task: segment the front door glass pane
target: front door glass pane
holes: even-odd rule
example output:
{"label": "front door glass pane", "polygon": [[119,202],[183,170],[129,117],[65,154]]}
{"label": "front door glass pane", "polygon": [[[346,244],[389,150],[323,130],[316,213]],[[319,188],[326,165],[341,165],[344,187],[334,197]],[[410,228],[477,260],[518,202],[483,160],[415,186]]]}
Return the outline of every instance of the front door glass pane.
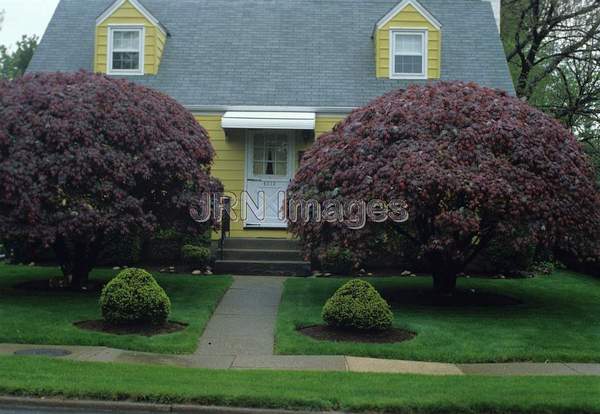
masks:
{"label": "front door glass pane", "polygon": [[288,175],[288,144],[286,135],[264,134],[256,134],[254,137],[253,160],[253,174],[256,176],[277,176],[284,177]]}

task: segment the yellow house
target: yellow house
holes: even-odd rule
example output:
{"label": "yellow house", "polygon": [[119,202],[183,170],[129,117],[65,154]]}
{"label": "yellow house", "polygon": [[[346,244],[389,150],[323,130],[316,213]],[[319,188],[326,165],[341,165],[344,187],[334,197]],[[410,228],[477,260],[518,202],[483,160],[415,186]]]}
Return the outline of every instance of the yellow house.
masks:
{"label": "yellow house", "polygon": [[216,153],[212,173],[221,180],[232,200],[231,239],[266,238],[290,239],[282,212],[284,194],[304,151],[322,134],[327,133],[352,110],[393,89],[405,87],[410,84],[446,80],[474,81],[487,86],[513,91],[498,32],[499,0],[269,0],[61,0],[29,68],[29,72],[90,70],[116,77],[124,77],[167,93],[188,108],[208,132]]}

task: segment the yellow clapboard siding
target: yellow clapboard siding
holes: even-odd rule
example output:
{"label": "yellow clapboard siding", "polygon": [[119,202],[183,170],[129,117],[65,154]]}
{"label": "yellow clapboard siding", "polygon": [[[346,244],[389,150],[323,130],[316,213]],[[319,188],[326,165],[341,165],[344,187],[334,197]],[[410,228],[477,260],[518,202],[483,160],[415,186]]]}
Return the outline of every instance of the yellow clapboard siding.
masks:
{"label": "yellow clapboard siding", "polygon": [[112,17],[115,18],[129,19],[130,18],[139,18],[139,12],[134,8],[133,7],[129,8],[124,7],[126,3],[125,3],[122,7],[115,12]]}
{"label": "yellow clapboard siding", "polygon": [[220,171],[231,171],[236,170],[236,171],[242,168],[244,168],[243,161],[238,159],[233,160],[226,158],[224,158],[220,160],[218,166],[213,166],[213,171],[219,170]]}
{"label": "yellow clapboard siding", "polygon": [[[220,154],[227,155],[229,159],[233,159],[237,160],[239,159],[236,154],[240,152],[238,147],[219,140],[214,140],[213,141],[211,137],[211,142],[213,145],[213,147],[217,153],[217,157]],[[209,136],[214,136],[209,132],[208,132]]]}
{"label": "yellow clapboard siding", "polygon": [[[226,147],[218,141],[212,141],[213,147],[217,153],[217,156],[226,156],[227,159],[239,161],[240,159],[244,160],[243,148],[238,148],[231,146]],[[213,136],[210,134],[209,132],[209,136]]]}
{"label": "yellow clapboard siding", "polygon": [[144,74],[157,74],[159,69],[166,41],[166,37],[164,33],[155,26],[152,22],[147,19],[127,0],[108,18],[100,25],[96,27],[95,52],[94,67],[96,72],[101,73],[107,73],[108,51],[108,28],[112,25],[141,25],[145,27],[144,51]]}
{"label": "yellow clapboard siding", "polygon": [[157,72],[160,65],[161,59],[162,61],[162,56],[166,42],[166,36],[162,31],[158,30],[155,29],[156,39],[156,64]]}
{"label": "yellow clapboard siding", "polygon": [[214,159],[220,161],[243,163],[245,161],[244,156],[242,156],[234,154],[221,152],[217,152]]}
{"label": "yellow clapboard siding", "polygon": [[[240,180],[243,184],[244,175],[243,167],[236,170],[224,169],[215,166],[213,169],[213,173],[218,176],[221,180],[225,180],[231,182],[236,182],[236,180]],[[218,160],[216,164],[217,164],[221,161]],[[243,188],[243,185],[242,186],[238,188]]]}
{"label": "yellow clapboard siding", "polygon": [[426,29],[428,37],[428,57],[427,74],[429,79],[439,79],[441,72],[441,32],[436,28],[415,8],[410,4],[401,10],[387,23],[375,32],[375,40],[376,77],[381,78],[390,78],[390,30],[395,29]]}
{"label": "yellow clapboard siding", "polygon": [[206,120],[204,125],[202,125],[206,130],[222,131],[221,128],[221,120],[220,118],[218,119],[210,120]]}
{"label": "yellow clapboard siding", "polygon": [[335,125],[345,118],[345,115],[341,115],[333,116],[326,115],[322,116],[317,116],[315,130],[315,135],[317,138],[326,133],[331,131]]}

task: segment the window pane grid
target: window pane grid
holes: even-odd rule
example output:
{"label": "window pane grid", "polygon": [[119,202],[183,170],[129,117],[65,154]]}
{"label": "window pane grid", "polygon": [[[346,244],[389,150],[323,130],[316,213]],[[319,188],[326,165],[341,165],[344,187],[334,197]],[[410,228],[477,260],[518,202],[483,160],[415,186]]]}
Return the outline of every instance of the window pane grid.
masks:
{"label": "window pane grid", "polygon": [[128,71],[139,71],[141,67],[142,39],[142,29],[119,29],[112,31],[112,49],[111,60],[112,58],[111,70]]}
{"label": "window pane grid", "polygon": [[395,73],[419,74],[423,72],[422,63],[422,56],[395,56]]}
{"label": "window pane grid", "polygon": [[425,37],[423,34],[409,33],[394,33],[393,52],[393,70],[394,74],[401,74],[420,75],[424,73],[424,47]]}
{"label": "window pane grid", "polygon": [[139,69],[139,53],[135,52],[113,52],[113,69],[122,70],[135,70]]}
{"label": "window pane grid", "polygon": [[133,31],[113,31],[113,50],[118,51],[138,51],[140,44],[140,32],[137,30]]}
{"label": "window pane grid", "polygon": [[396,49],[396,54],[411,55],[422,55],[422,35],[416,35],[396,33],[396,41],[395,45]]}
{"label": "window pane grid", "polygon": [[287,176],[288,172],[288,151],[286,138],[279,136],[269,136],[256,134],[254,137],[253,150],[253,175],[282,176]]}

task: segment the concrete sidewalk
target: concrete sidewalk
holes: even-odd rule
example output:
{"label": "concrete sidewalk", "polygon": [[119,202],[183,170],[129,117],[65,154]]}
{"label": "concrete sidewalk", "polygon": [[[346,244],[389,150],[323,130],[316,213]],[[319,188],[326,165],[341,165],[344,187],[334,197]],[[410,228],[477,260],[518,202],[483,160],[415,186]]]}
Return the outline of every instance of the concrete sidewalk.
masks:
{"label": "concrete sidewalk", "polygon": [[0,355],[13,355],[17,351],[37,349],[58,349],[70,351],[72,353],[59,359],[94,362],[111,362],[213,369],[262,369],[285,370],[354,372],[435,375],[481,375],[504,376],[600,376],[600,363],[504,363],[478,364],[453,364],[395,360],[342,356],[333,356],[237,355],[168,355],[134,352],[102,347],[29,345],[19,344],[0,344]]}
{"label": "concrete sidewalk", "polygon": [[13,355],[16,351],[47,349],[62,349],[71,353],[61,358],[79,361],[130,363],[139,364],[166,365],[193,368],[220,369],[258,369],[387,373],[435,375],[511,375],[519,376],[532,375],[589,375],[600,376],[600,364],[554,363],[453,364],[379,359],[344,356],[296,356],[274,355],[274,338],[277,313],[282,294],[284,277],[235,277],[234,283],[222,299],[200,339],[198,350],[193,355],[167,355],[127,351],[103,347],[0,344],[0,355]]}

